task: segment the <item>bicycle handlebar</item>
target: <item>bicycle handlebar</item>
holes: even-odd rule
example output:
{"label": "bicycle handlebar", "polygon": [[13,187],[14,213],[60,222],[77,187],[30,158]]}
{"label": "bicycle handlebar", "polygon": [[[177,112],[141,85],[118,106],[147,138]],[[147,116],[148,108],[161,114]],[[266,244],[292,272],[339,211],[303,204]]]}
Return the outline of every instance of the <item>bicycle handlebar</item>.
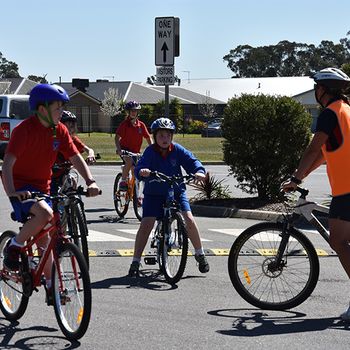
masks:
{"label": "bicycle handlebar", "polygon": [[151,171],[150,176],[152,176],[159,179],[164,182],[166,182],[170,184],[173,184],[177,182],[183,181],[187,183],[191,180],[195,179],[195,175],[194,174],[180,175],[175,175],[169,176],[157,171]]}

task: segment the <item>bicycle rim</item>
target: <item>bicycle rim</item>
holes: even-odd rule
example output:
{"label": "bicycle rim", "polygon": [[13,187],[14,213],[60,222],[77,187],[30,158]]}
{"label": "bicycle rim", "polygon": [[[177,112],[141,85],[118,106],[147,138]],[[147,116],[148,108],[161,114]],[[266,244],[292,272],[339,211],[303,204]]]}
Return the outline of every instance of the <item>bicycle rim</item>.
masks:
{"label": "bicycle rim", "polygon": [[138,220],[141,221],[142,217],[143,209],[142,210],[143,199],[144,195],[143,194],[144,182],[142,181],[135,180],[134,194],[133,197],[133,205],[135,214]]}
{"label": "bicycle rim", "polygon": [[317,283],[319,274],[319,262],[315,249],[305,235],[295,229],[290,229],[290,237],[279,267],[274,264],[276,255],[281,239],[283,228],[282,224],[276,223],[260,223],[249,228],[240,235],[233,244],[230,251],[228,263],[228,269],[231,281],[237,292],[249,303],[262,309],[283,310],[295,307],[307,299],[314,289]]}
{"label": "bicycle rim", "polygon": [[121,180],[123,174],[119,173],[116,177],[114,182],[113,193],[113,197],[115,209],[117,213],[120,217],[124,217],[128,210],[130,199],[130,195],[129,197],[128,191],[120,191],[119,188],[119,184]]}
{"label": "bicycle rim", "polygon": [[82,337],[85,333],[89,324],[91,312],[91,290],[89,274],[85,260],[82,254],[74,244],[70,243],[65,243],[55,261],[53,268],[52,275],[54,303],[55,314],[60,328],[66,337],[71,340],[76,340]]}
{"label": "bicycle rim", "polygon": [[16,235],[14,231],[5,231],[0,238],[0,308],[6,319],[11,320],[17,320],[22,317],[26,310],[28,303],[29,298],[23,294],[23,288],[22,284],[21,279],[18,273],[8,271],[4,267],[3,263],[4,255],[3,250],[9,240]]}
{"label": "bicycle rim", "polygon": [[177,283],[181,278],[184,272],[187,260],[188,248],[188,242],[187,233],[182,215],[179,213],[175,213],[170,221],[170,229],[168,233],[163,232],[162,247],[161,253],[162,255],[162,267],[163,273],[165,278],[168,283],[173,284]]}

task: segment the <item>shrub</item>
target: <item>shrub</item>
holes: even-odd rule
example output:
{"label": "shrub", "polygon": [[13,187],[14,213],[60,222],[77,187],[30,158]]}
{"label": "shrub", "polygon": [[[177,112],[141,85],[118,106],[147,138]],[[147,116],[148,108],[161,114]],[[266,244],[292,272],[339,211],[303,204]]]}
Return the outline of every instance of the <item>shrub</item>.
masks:
{"label": "shrub", "polygon": [[205,127],[205,123],[201,121],[197,120],[193,120],[189,122],[186,129],[186,132],[190,134],[201,134],[202,131]]}
{"label": "shrub", "polygon": [[228,103],[225,109],[222,127],[224,140],[223,145],[224,160],[230,166],[230,172],[238,181],[237,187],[248,193],[258,193],[259,198],[263,199],[276,200],[279,196],[281,183],[294,171],[303,152],[310,140],[311,134],[310,128],[311,118],[301,104],[289,97],[284,97],[260,95],[256,96],[245,94],[238,98],[232,98]]}

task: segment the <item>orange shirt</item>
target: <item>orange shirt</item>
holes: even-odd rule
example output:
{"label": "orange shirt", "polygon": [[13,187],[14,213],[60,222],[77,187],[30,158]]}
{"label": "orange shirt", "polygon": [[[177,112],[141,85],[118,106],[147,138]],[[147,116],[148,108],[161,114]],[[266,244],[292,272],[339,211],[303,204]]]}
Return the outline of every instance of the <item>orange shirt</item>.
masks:
{"label": "orange shirt", "polygon": [[325,143],[322,147],[322,152],[327,163],[327,172],[333,196],[337,196],[350,193],[350,106],[342,100],[337,100],[326,107],[331,110],[336,114],[342,136],[342,144],[335,150],[327,151]]}

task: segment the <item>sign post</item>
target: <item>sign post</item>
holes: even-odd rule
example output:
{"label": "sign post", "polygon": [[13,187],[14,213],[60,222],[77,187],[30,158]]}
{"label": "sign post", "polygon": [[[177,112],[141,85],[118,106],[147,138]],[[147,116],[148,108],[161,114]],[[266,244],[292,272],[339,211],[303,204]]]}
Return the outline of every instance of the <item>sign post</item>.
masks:
{"label": "sign post", "polygon": [[175,81],[174,68],[174,57],[179,56],[179,18],[175,17],[157,17],[155,20],[155,65],[157,66],[156,79],[156,85],[165,85],[165,116],[169,119],[169,85],[174,85]]}

